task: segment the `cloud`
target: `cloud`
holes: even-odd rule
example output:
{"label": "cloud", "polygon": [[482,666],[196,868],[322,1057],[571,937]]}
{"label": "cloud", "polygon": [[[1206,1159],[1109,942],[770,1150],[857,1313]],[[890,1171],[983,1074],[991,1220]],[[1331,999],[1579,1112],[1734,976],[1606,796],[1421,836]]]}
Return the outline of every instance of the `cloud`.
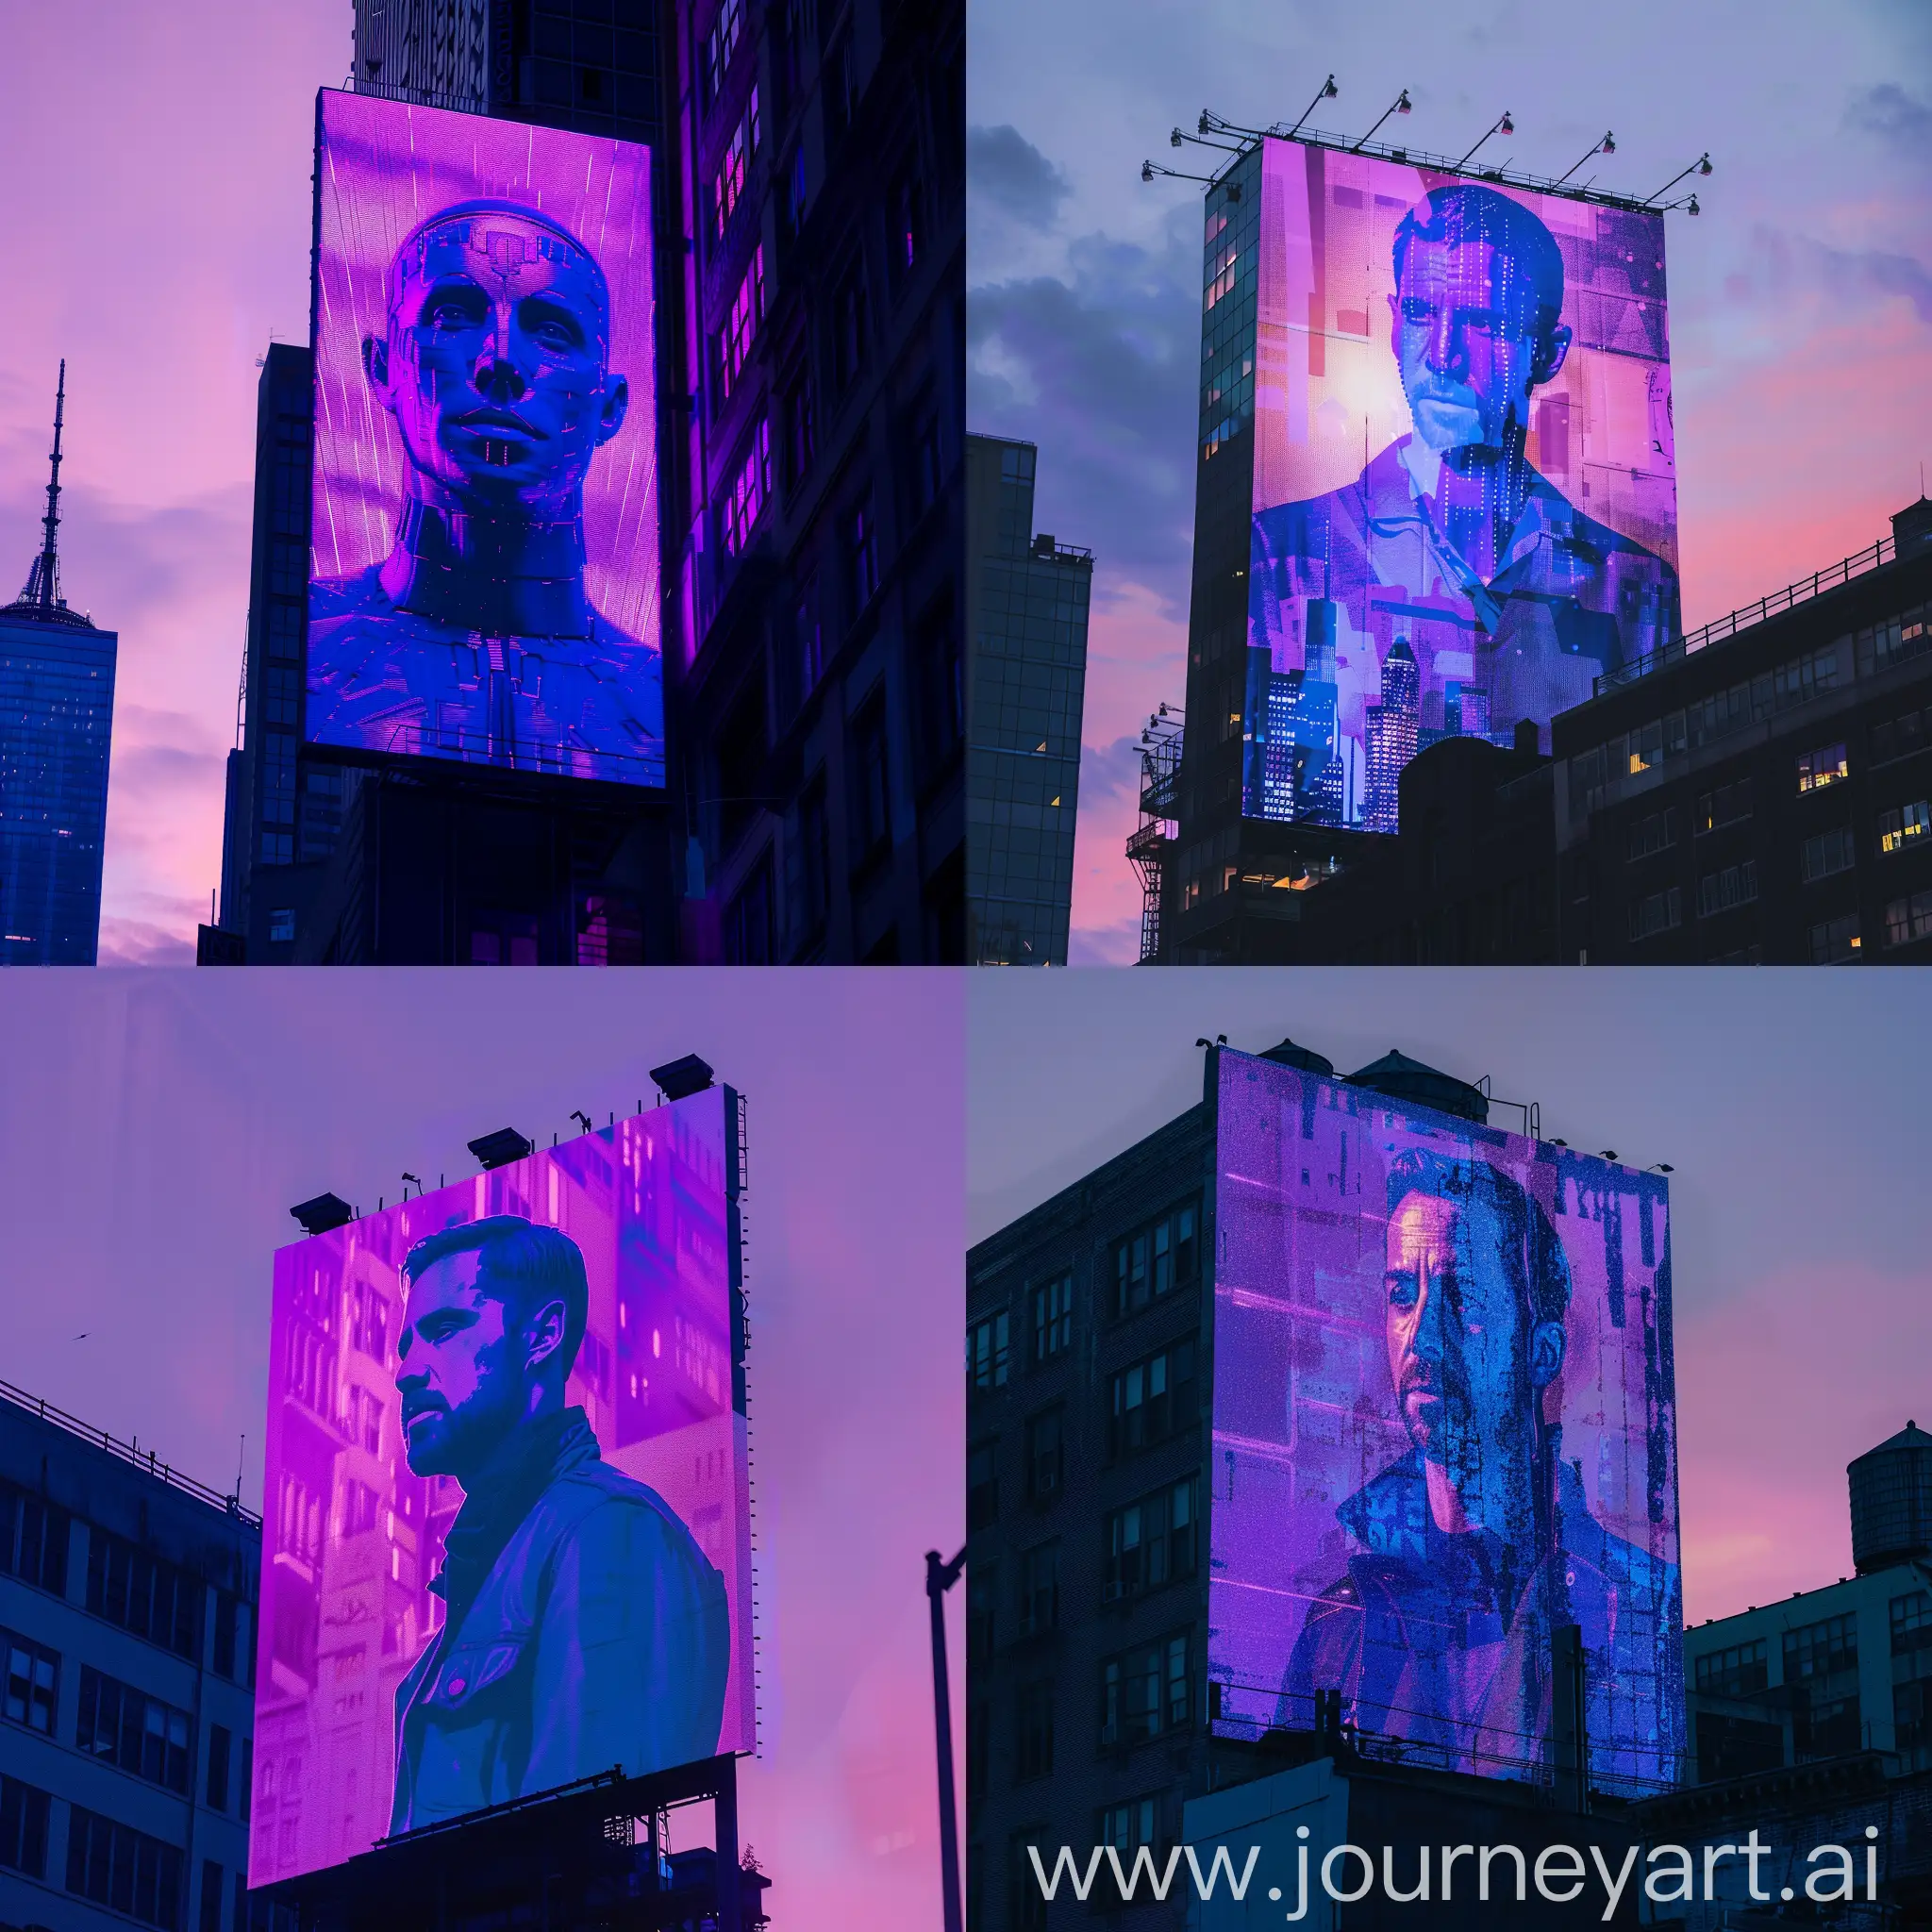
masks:
{"label": "cloud", "polygon": [[1855,90],[1844,112],[1846,127],[1870,134],[1908,160],[1922,164],[1932,142],[1932,107],[1920,101],[1895,83],[1885,83]]}
{"label": "cloud", "polygon": [[1073,190],[1065,175],[1010,125],[969,127],[967,137],[968,197],[986,200],[1009,217],[1041,231],[1053,225],[1061,203]]}

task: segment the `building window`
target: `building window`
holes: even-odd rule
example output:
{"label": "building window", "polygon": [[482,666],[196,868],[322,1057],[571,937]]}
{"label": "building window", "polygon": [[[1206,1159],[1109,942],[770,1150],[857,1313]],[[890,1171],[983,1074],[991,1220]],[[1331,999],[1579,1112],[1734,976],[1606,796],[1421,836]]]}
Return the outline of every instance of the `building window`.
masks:
{"label": "building window", "polygon": [[1055,1539],[1026,1551],[1022,1557],[1019,1607],[1020,1634],[1030,1637],[1043,1635],[1058,1627],[1058,1582],[1059,1541]]}
{"label": "building window", "polygon": [[1890,901],[1886,908],[1886,944],[1892,947],[1932,935],[1932,889]]}
{"label": "building window", "polygon": [[998,1519],[997,1440],[990,1440],[974,1446],[969,1451],[967,1483],[967,1513],[969,1533],[988,1527]]}
{"label": "building window", "polygon": [[927,771],[935,774],[943,769],[962,741],[964,728],[963,665],[952,595],[943,594],[922,615],[917,635],[917,651],[922,736]]}
{"label": "building window", "polygon": [[261,862],[266,865],[288,865],[293,862],[293,833],[276,833],[270,831],[263,833],[261,841]]}
{"label": "building window", "polygon": [[45,1880],[50,1808],[50,1794],[14,1778],[0,1774],[0,1868],[15,1870],[35,1880]]}
{"label": "building window", "polygon": [[1008,1378],[1010,1325],[1008,1311],[1003,1309],[970,1326],[968,1331],[967,1366],[970,1384],[975,1391],[988,1391],[1005,1386]]}
{"label": "building window", "polygon": [[1861,944],[1856,913],[1815,924],[1809,928],[1809,945],[1812,964],[1848,963],[1860,956]]}
{"label": "building window", "polygon": [[1197,1203],[1191,1201],[1172,1209],[1156,1222],[1115,1242],[1115,1319],[1123,1318],[1174,1290],[1193,1285],[1199,1277],[1199,1212]]}
{"label": "building window", "polygon": [[769,965],[775,961],[775,936],[769,850],[758,860],[729,905],[726,920],[725,949],[728,963],[747,965]]}
{"label": "building window", "polygon": [[787,438],[787,465],[788,488],[796,491],[808,474],[816,452],[814,394],[810,375],[807,373],[801,375],[787,393],[784,406]]}
{"label": "building window", "polygon": [[1798,1706],[1793,1714],[1793,1752],[1800,1762],[1852,1755],[1864,1748],[1859,1698],[1856,1693]]}
{"label": "building window", "polygon": [[1797,760],[1797,789],[1802,793],[1823,789],[1848,776],[1846,745],[1841,741],[1802,754]]}
{"label": "building window", "polygon": [[751,166],[758,154],[761,132],[758,89],[753,87],[744,112],[735,127],[718,169],[713,189],[716,237],[723,238],[732,214],[743,198]]}
{"label": "building window", "polygon": [[834,303],[836,376],[841,392],[857,379],[865,362],[868,339],[869,313],[862,262],[855,262],[838,286]]}
{"label": "building window", "polygon": [[809,192],[807,152],[802,141],[794,151],[789,171],[785,209],[788,233],[795,240],[803,228],[808,208]]}
{"label": "building window", "polygon": [[894,178],[888,192],[888,258],[894,288],[903,286],[918,264],[924,250],[924,214],[922,187],[915,161],[908,158]]}
{"label": "building window", "polygon": [[[1126,1856],[1143,1846],[1154,1850],[1164,1842],[1160,1823],[1163,1806],[1160,1794],[1154,1794],[1107,1807],[1100,1812],[1097,1823],[1098,1841]],[[1124,1856],[1122,1865],[1131,1873],[1132,1859]]]}
{"label": "building window", "polygon": [[1757,893],[1755,859],[1743,861],[1700,877],[1698,892],[1699,917],[1707,917],[1756,900]]}
{"label": "building window", "polygon": [[992,1657],[996,1643],[995,1619],[999,1572],[995,1564],[975,1564],[969,1568],[967,1578],[966,1650],[969,1667],[977,1667]]}
{"label": "building window", "polygon": [[276,603],[270,606],[267,637],[267,654],[270,658],[292,662],[298,661],[302,656],[304,614],[300,605]]}
{"label": "building window", "polygon": [[263,740],[262,819],[266,824],[293,824],[296,783],[296,742],[292,735],[282,732],[269,732]]}
{"label": "building window", "polygon": [[1630,824],[1627,857],[1633,861],[1675,845],[1677,841],[1677,812],[1674,807],[1659,812],[1652,813]]}
{"label": "building window", "polygon": [[1047,1844],[1052,1827],[1042,1823],[1014,1832],[1009,1842],[1008,1932],[1048,1932],[1048,1904],[1033,1874],[1030,1848]]}
{"label": "building window", "polygon": [[191,1715],[118,1680],[84,1666],[81,1670],[76,1743],[80,1750],[116,1764],[120,1769],[185,1795],[190,1788],[192,1738]]}
{"label": "building window", "polygon": [[1104,1748],[1132,1746],[1185,1727],[1191,1720],[1188,1635],[1181,1633],[1105,1659],[1102,1668],[1101,1743]]}
{"label": "building window", "polygon": [[206,1786],[206,1802],[212,1810],[224,1811],[227,1810],[232,1748],[232,1734],[223,1725],[211,1725],[209,1729]]}
{"label": "building window", "polygon": [[984,1699],[975,1698],[969,1701],[966,1723],[966,1786],[969,1798],[983,1797],[990,1782],[991,1708]]}
{"label": "building window", "polygon": [[1105,1553],[1102,1601],[1111,1601],[1194,1576],[1198,1566],[1197,1478],[1190,1476],[1108,1514],[1102,1534]]}
{"label": "building window", "polygon": [[272,665],[266,666],[264,689],[264,723],[268,724],[294,725],[298,724],[297,708],[301,691],[301,674],[297,668]]}
{"label": "building window", "polygon": [[1058,1498],[1064,1479],[1064,1410],[1057,1407],[1028,1420],[1026,1426],[1026,1480],[1028,1500],[1036,1506],[1045,1506]]}
{"label": "building window", "polygon": [[1923,714],[1915,710],[1872,727],[1871,755],[1874,765],[1889,762],[1914,754],[1923,748],[1925,742]]}
{"label": "building window", "polygon": [[706,46],[707,102],[715,101],[719,95],[729,63],[741,37],[745,15],[744,0],[724,0],[707,36]]}
{"label": "building window", "polygon": [[1165,1440],[1198,1421],[1194,1340],[1188,1337],[1109,1377],[1108,1455],[1115,1458]]}
{"label": "building window", "polygon": [[1037,1284],[1031,1289],[1033,1357],[1036,1365],[1062,1353],[1071,1347],[1073,1318],[1073,1274],[1069,1270],[1045,1282]]}
{"label": "building window", "polygon": [[1633,942],[1642,941],[1657,933],[1677,927],[1681,922],[1680,889],[1673,885],[1665,891],[1646,895],[1632,902],[1629,908],[1629,938]]}
{"label": "building window", "polygon": [[765,293],[763,251],[761,242],[755,250],[749,266],[731,302],[720,345],[720,375],[723,395],[728,399],[750,356],[752,347],[765,313]]}
{"label": "building window", "polygon": [[1932,810],[1928,810],[1928,801],[1922,800],[1880,814],[1878,822],[1880,852],[1888,855],[1917,845],[1932,828]]}
{"label": "building window", "polygon": [[883,691],[875,691],[860,710],[854,725],[853,758],[854,771],[854,828],[859,862],[863,863],[891,844],[891,825],[885,705]]}
{"label": "building window", "polygon": [[1697,1657],[1693,1665],[1696,1690],[1701,1694],[1729,1698],[1742,1698],[1768,1688],[1768,1655],[1766,1641],[1761,1639]]}
{"label": "building window", "polygon": [[1801,845],[1801,876],[1806,883],[1851,870],[1857,862],[1853,834],[1849,827],[1836,827],[1806,839]]}
{"label": "building window", "polygon": [[68,1890],[168,1932],[179,1932],[181,1920],[182,1856],[178,1849],[74,1805],[70,1808],[66,1884]]}
{"label": "building window", "polygon": [[178,1567],[150,1556],[119,1538],[95,1528],[89,1536],[87,1609],[183,1657],[193,1658],[199,1651],[201,1581]]}
{"label": "building window", "polygon": [[830,879],[830,848],[824,781],[822,774],[802,793],[799,806],[800,887],[803,904],[803,929],[814,936],[823,930],[829,913]]}
{"label": "building window", "polygon": [[53,1732],[58,1698],[58,1657],[56,1653],[12,1631],[0,1629],[0,1665],[4,1665],[4,1681],[0,1681],[0,1712],[7,1720],[49,1737]]}
{"label": "building window", "polygon": [[1051,1774],[1054,1764],[1054,1680],[1041,1679],[1021,1687],[1016,1696],[1015,1782],[1025,1782]]}
{"label": "building window", "polygon": [[824,668],[824,639],[816,579],[808,577],[799,591],[794,612],[799,699],[801,703],[809,698],[823,679]]}
{"label": "building window", "polygon": [[271,909],[268,924],[268,938],[271,943],[289,943],[294,941],[296,934],[296,917],[294,908],[283,908]]}
{"label": "building window", "polygon": [[1700,835],[1749,819],[1752,814],[1752,784],[1748,777],[1698,795],[1694,822],[1696,832]]}
{"label": "building window", "polygon": [[879,586],[877,530],[872,499],[868,496],[848,514],[844,532],[844,547],[849,616],[856,620],[870,603]]}
{"label": "building window", "polygon": [[211,1860],[204,1860],[201,1886],[199,1932],[222,1932],[224,1891],[224,1872],[220,1864]]}
{"label": "building window", "polygon": [[1789,1686],[1806,1678],[1857,1670],[1857,1617],[1851,1612],[1782,1634],[1783,1681]]}
{"label": "building window", "polygon": [[58,1596],[65,1596],[71,1521],[65,1512],[21,1490],[0,1482],[0,1570]]}
{"label": "building window", "polygon": [[749,438],[731,482],[724,507],[723,528],[724,547],[728,556],[741,553],[759,520],[771,493],[771,463],[769,418],[760,418]]}

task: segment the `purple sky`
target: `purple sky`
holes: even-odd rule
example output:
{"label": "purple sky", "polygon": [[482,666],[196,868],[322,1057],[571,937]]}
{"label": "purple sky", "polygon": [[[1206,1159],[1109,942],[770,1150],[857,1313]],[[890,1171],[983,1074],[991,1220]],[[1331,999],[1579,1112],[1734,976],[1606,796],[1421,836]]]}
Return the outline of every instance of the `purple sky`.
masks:
{"label": "purple sky", "polygon": [[1904,972],[1516,971],[1229,970],[1077,975],[976,974],[969,980],[968,1239],[977,1241],[1199,1100],[1202,1035],[1259,1052],[1288,1034],[1351,1073],[1392,1047],[1472,1082],[1489,1074],[1500,1097],[1541,1103],[1542,1134],[1641,1166],[1670,1162],[1686,1614],[1696,1622],[1834,1581],[1851,1569],[1845,1463],[1914,1419],[1932,1422],[1932,1273],[1924,1229],[1924,1105],[1932,1075],[1923,975]]}
{"label": "purple sky", "polygon": [[1558,176],[1610,128],[1619,151],[1588,166],[1604,187],[1650,195],[1707,148],[1717,171],[1699,185],[1702,216],[1672,215],[1667,227],[1684,614],[1692,628],[1873,543],[1920,488],[1920,462],[1932,455],[1932,11],[1907,1],[1641,0],[1586,8],[1568,0],[1389,0],[1345,8],[1318,0],[1206,0],[1188,8],[1133,0],[971,0],[969,97],[969,426],[1040,443],[1038,527],[1096,553],[1074,903],[1073,963],[1131,960],[1138,950],[1140,891],[1121,849],[1138,816],[1137,735],[1157,703],[1182,704],[1200,324],[1200,188],[1183,181],[1141,182],[1141,158],[1200,175],[1226,156],[1167,142],[1174,123],[1191,131],[1203,106],[1250,127],[1296,119],[1331,69],[1341,90],[1309,125],[1359,136],[1406,87],[1414,111],[1384,130],[1418,149],[1458,156],[1507,108],[1517,129],[1483,151],[1529,172]]}
{"label": "purple sky", "polygon": [[0,1022],[0,1278],[8,1285],[6,1378],[224,1490],[245,1430],[243,1500],[259,1504],[272,1250],[298,1236],[287,1208],[327,1188],[371,1211],[408,1169],[430,1181],[475,1172],[466,1141],[506,1124],[545,1142],[579,1108],[599,1122],[652,1098],[647,1068],[695,1050],[749,1096],[752,1446],[765,1755],[742,1774],[743,1833],[774,1877],[773,1910],[792,1932],[924,1924],[937,1919],[938,1877],[924,1550],[957,1548],[963,1532],[963,1396],[959,1371],[964,1001],[957,975],[744,970],[613,974],[388,973],[8,974]]}

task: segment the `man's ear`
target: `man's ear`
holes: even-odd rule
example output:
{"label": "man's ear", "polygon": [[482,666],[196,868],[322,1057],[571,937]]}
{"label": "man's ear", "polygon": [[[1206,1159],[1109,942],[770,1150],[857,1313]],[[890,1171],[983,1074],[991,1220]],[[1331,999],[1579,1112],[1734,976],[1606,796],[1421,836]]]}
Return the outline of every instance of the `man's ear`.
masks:
{"label": "man's ear", "polygon": [[390,382],[389,345],[386,338],[370,335],[363,339],[361,346],[362,360],[367,379],[385,408],[393,408]]}
{"label": "man's ear", "polygon": [[559,1297],[545,1303],[533,1312],[525,1324],[524,1331],[526,1345],[525,1363],[527,1370],[534,1371],[558,1354],[563,1346],[568,1319],[565,1302]]}
{"label": "man's ear", "polygon": [[1540,339],[1530,375],[1530,387],[1540,386],[1553,379],[1562,367],[1573,340],[1573,331],[1568,325],[1558,325]]}
{"label": "man's ear", "polygon": [[1532,1388],[1541,1391],[1554,1381],[1561,1368],[1566,1351],[1566,1338],[1562,1324],[1552,1321],[1542,1321],[1535,1324],[1529,1337],[1528,1358]]}
{"label": "man's ear", "polygon": [[621,428],[626,417],[628,406],[627,377],[614,374],[607,379],[596,441],[600,446],[614,438]]}

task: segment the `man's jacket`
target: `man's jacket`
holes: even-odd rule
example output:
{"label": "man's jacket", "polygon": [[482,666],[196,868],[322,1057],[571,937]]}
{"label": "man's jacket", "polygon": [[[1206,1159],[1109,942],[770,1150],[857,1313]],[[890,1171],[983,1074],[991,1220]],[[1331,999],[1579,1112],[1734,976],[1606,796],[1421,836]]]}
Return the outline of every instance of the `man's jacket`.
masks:
{"label": "man's jacket", "polygon": [[523,1425],[492,1460],[449,1532],[445,1568],[434,1584],[449,1604],[446,1624],[396,1690],[396,1776],[391,1832],[401,1832],[613,1768],[632,1776],[710,1757],[718,1747],[728,1670],[730,1622],[724,1581],[674,1512],[651,1489],[606,1466],[580,1407]]}

